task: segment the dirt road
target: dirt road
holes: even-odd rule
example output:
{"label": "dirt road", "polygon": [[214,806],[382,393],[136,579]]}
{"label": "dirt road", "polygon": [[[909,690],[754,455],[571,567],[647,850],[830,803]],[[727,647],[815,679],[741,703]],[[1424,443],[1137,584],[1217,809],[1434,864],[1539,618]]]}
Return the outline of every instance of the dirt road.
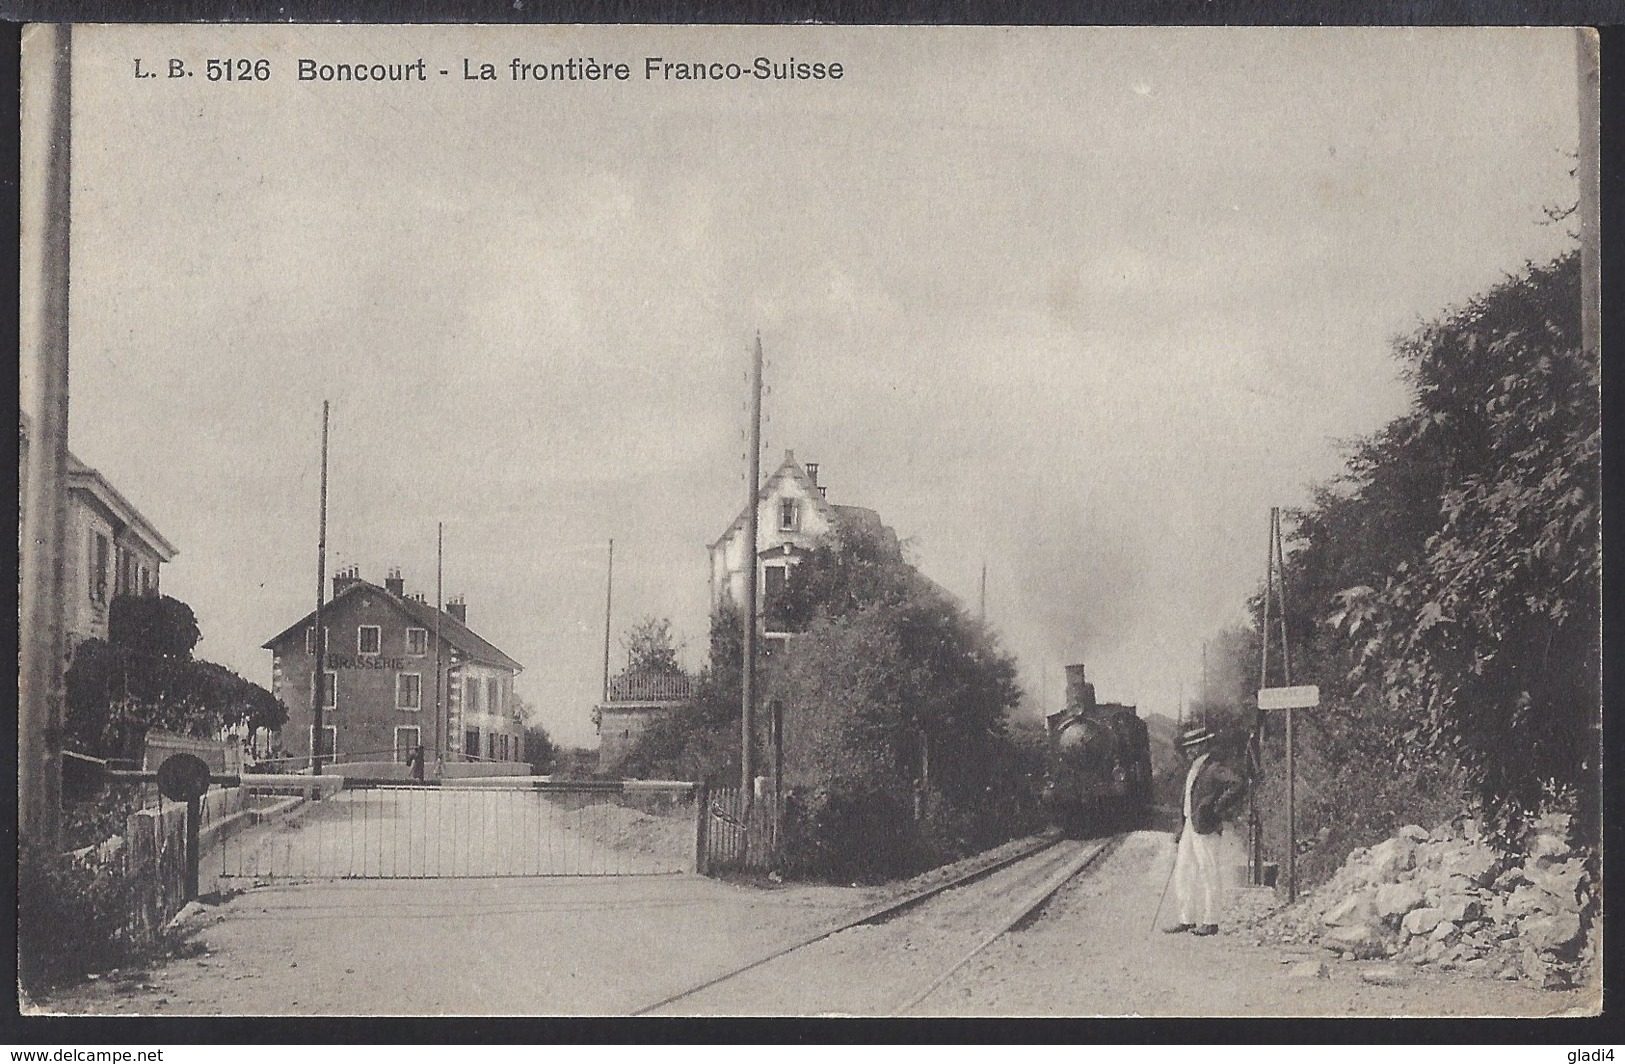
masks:
{"label": "dirt road", "polygon": [[[50,1011],[106,1014],[621,1015],[709,977],[872,900],[880,891],[824,886],[746,887],[685,875],[668,876],[312,883],[253,889],[209,911],[195,939],[207,954],[174,960],[147,973],[123,973],[58,994],[42,1004]],[[1410,969],[1399,985],[1375,985],[1362,979],[1376,964],[1338,961],[1323,951],[1254,946],[1227,934],[1209,938],[1153,933],[1149,927],[1172,848],[1166,833],[1142,832],[1130,836],[1096,872],[1064,889],[1034,922],[990,947],[914,1009],[920,1015],[1076,1016],[1465,1015],[1543,1016],[1587,1009],[1585,991],[1544,992],[1522,984]],[[864,929],[839,945],[847,985],[837,997],[841,1011],[880,1015],[908,996],[897,980],[930,974],[911,958],[933,958],[979,914],[944,895],[946,917]],[[709,995],[694,1012],[805,1015],[831,1008],[830,980],[755,979]],[[1301,975],[1304,960],[1327,963],[1326,978]]]}

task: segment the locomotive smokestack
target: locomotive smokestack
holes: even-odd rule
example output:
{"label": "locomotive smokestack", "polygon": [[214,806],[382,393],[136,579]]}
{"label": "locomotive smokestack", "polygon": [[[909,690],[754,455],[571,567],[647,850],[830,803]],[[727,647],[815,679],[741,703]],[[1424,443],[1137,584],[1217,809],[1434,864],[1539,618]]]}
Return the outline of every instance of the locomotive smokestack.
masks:
{"label": "locomotive smokestack", "polygon": [[1085,666],[1081,664],[1065,665],[1066,687],[1066,708],[1070,711],[1085,711],[1095,707],[1095,699],[1093,685],[1085,681]]}

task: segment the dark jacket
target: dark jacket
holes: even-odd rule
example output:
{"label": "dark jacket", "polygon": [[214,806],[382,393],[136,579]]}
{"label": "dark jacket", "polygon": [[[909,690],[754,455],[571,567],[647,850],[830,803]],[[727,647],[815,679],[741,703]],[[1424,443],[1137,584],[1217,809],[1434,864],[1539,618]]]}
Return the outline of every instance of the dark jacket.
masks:
{"label": "dark jacket", "polygon": [[1191,826],[1199,834],[1212,834],[1218,832],[1225,821],[1233,819],[1240,813],[1246,798],[1247,790],[1245,783],[1226,767],[1210,757],[1203,765],[1192,787],[1191,796]]}

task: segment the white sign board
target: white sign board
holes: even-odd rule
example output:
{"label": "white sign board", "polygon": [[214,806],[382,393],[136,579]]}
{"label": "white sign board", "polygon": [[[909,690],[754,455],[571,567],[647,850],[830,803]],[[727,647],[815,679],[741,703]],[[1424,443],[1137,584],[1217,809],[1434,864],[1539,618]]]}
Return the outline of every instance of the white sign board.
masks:
{"label": "white sign board", "polygon": [[1308,685],[1290,687],[1266,688],[1258,690],[1258,706],[1260,710],[1279,710],[1318,707],[1320,700],[1318,685]]}

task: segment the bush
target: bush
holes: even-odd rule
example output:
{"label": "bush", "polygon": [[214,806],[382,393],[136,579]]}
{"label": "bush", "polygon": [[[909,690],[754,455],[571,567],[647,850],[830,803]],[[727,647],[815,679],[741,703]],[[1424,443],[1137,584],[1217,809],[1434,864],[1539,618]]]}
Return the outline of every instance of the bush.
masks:
{"label": "bush", "polygon": [[[1380,842],[1408,823],[1430,828],[1459,814],[1466,803],[1466,786],[1462,773],[1440,759],[1399,756],[1386,744],[1381,713],[1343,718],[1333,716],[1313,717],[1306,713],[1298,715],[1295,790],[1298,886],[1301,892],[1328,880],[1353,850]],[[1287,850],[1287,785],[1281,724],[1273,719],[1257,799],[1266,858],[1284,867]]]}
{"label": "bush", "polygon": [[125,873],[120,862],[103,863],[40,850],[32,844],[24,843],[18,853],[18,978],[23,989],[31,994],[81,978],[86,974],[118,966],[141,955],[144,943],[131,931],[133,915],[137,912],[141,892],[135,878]]}
{"label": "bush", "polygon": [[919,868],[925,858],[914,831],[913,796],[899,787],[878,784],[871,778],[836,779],[815,787],[795,790],[786,795],[780,862],[782,871],[790,876],[820,878],[843,882],[874,882]]}

